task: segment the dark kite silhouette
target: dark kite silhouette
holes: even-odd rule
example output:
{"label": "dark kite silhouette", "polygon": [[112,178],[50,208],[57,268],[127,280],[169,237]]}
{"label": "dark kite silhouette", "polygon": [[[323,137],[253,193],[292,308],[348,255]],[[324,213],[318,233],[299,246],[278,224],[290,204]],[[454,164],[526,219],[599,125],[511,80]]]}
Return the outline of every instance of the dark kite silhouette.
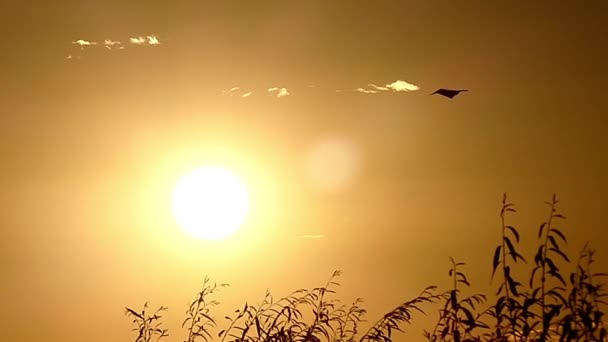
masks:
{"label": "dark kite silhouette", "polygon": [[432,93],[431,95],[438,94],[442,95],[451,99],[452,99],[461,92],[465,92],[469,90],[466,89],[458,90],[445,89],[441,88]]}

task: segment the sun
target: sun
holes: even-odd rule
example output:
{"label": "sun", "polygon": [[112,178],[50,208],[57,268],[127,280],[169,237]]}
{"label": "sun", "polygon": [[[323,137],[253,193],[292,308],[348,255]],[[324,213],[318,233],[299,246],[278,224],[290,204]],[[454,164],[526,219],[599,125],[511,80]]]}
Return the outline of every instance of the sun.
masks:
{"label": "sun", "polygon": [[222,167],[203,167],[194,170],[182,177],[175,186],[172,196],[172,210],[178,225],[195,237],[206,240],[221,240],[233,234],[245,221],[249,208],[249,196],[246,187],[234,173]]}

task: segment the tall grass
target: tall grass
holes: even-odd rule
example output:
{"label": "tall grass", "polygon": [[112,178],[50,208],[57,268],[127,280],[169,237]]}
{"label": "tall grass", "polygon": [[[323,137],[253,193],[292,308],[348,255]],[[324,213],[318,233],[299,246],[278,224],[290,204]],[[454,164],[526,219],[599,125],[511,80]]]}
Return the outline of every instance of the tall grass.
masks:
{"label": "tall grass", "polygon": [[[548,207],[547,219],[538,226],[536,252],[528,260],[520,251],[520,230],[507,222],[510,215],[516,212],[514,204],[509,202],[504,193],[500,213],[500,240],[492,255],[492,277],[496,290],[489,295],[478,293],[466,296],[463,291],[471,287],[463,268],[467,265],[452,258],[448,274],[452,283],[451,288],[441,291],[435,286],[426,287],[417,296],[402,303],[373,322],[368,330],[360,332],[358,328],[366,313],[360,298],[347,305],[335,297],[341,271],[335,271],[323,286],[310,289],[299,289],[277,300],[268,291],[258,305],[245,304],[231,315],[225,317],[226,326],[217,331],[219,325],[210,311],[220,303],[212,298],[218,290],[229,285],[216,284],[205,278],[201,290],[188,307],[182,326],[186,330],[184,342],[210,341],[233,342],[392,342],[395,332],[401,331],[414,319],[414,314],[427,312],[438,304],[438,320],[432,330],[422,332],[429,341],[469,342],[474,341],[520,342],[571,341],[608,342],[604,315],[608,306],[606,286],[602,281],[608,274],[596,272],[593,266],[595,250],[588,244],[583,247],[574,264],[563,248],[568,240],[561,224],[566,219],[558,210],[558,200],[555,195],[546,203]],[[167,309],[162,306],[150,315],[147,302],[140,312],[127,307],[125,312],[133,321],[137,335],[135,342],[158,341],[168,336],[168,330],[162,327],[161,314]],[[568,275],[563,271],[568,267],[574,269]],[[524,278],[517,278],[514,274],[524,274]]]}

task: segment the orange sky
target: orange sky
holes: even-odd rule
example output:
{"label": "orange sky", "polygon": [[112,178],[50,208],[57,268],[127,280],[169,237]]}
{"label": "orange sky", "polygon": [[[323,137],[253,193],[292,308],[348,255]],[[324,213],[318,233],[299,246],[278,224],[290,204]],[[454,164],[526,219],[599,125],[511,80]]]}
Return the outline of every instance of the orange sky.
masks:
{"label": "orange sky", "polygon": [[[123,306],[139,307],[144,301],[170,306],[167,323],[174,341],[183,336],[178,323],[204,276],[233,285],[219,297],[227,311],[247,300],[260,301],[267,287],[280,296],[296,288],[321,285],[335,268],[344,270],[342,299],[366,298],[370,321],[429,284],[448,285],[449,255],[468,263],[475,290],[487,290],[491,254],[500,237],[498,213],[502,192],[508,192],[520,212],[511,221],[524,231],[525,246],[533,246],[537,227],[547,215],[543,201],[558,193],[573,256],[588,239],[599,249],[598,264],[606,271],[608,238],[603,213],[607,212],[608,126],[606,98],[598,89],[608,77],[608,36],[600,4],[537,2],[374,1],[363,4],[350,1],[238,1],[225,2],[111,1],[94,3],[59,0],[45,4],[0,4],[4,49],[0,61],[0,186],[0,268],[0,340],[57,342],[134,340]],[[251,215],[242,230],[231,239],[214,244],[194,240],[176,227],[170,212],[170,190],[181,174],[209,161],[227,166],[241,175],[252,191]],[[427,95],[439,87],[471,89],[453,100]],[[419,87],[413,91],[382,90],[369,94],[355,89],[374,90],[400,80]],[[341,186],[323,187],[325,177],[341,178]],[[422,326],[415,326],[407,335],[420,339]],[[337,152],[319,156],[333,141]],[[317,234],[325,236],[317,240],[297,237]],[[104,46],[106,38],[123,44]],[[278,98],[275,87],[290,93]],[[78,40],[98,43],[80,47]],[[143,37],[139,45],[129,39]]]}

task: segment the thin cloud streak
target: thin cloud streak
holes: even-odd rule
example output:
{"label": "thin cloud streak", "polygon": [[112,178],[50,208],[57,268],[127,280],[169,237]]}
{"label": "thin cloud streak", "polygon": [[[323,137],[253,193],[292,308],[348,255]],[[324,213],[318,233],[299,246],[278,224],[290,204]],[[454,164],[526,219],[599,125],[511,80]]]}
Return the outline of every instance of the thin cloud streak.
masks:
{"label": "thin cloud streak", "polygon": [[318,234],[320,235],[303,235],[299,236],[299,238],[314,239],[320,239],[325,237],[325,235]]}
{"label": "thin cloud streak", "polygon": [[[130,44],[143,46],[145,45],[150,46],[162,45],[156,35],[149,35],[144,37],[142,36],[136,37],[132,37],[128,39],[128,43],[123,44],[123,42],[121,41],[108,38],[104,40],[98,44],[96,41],[92,41],[83,39],[79,39],[72,42],[70,44],[79,46],[82,51],[86,48],[92,48],[97,45],[103,46],[108,50],[123,50],[127,47],[124,46],[130,43]],[[69,59],[75,58],[74,56],[71,58],[66,58]]]}
{"label": "thin cloud streak", "polygon": [[222,90],[221,93],[222,96],[228,96],[230,97],[234,96],[238,96],[241,98],[247,98],[253,95],[253,91],[247,91],[243,92],[239,86],[235,86],[227,90]]}
{"label": "thin cloud streak", "polygon": [[[420,89],[420,87],[418,86],[402,80],[398,80],[384,85],[379,85],[372,83],[368,83],[366,88],[361,87],[354,89],[338,89],[333,91],[338,93],[343,92],[356,92],[366,94],[377,94],[387,92],[412,92]],[[246,98],[252,96],[254,92],[249,90],[242,90],[240,87],[236,86],[226,90],[222,90],[220,95],[227,96],[238,96],[242,98]],[[291,95],[291,94],[286,87],[270,87],[265,89],[268,96],[279,98],[285,97]],[[308,84],[306,87],[311,88],[316,86],[312,84]]]}
{"label": "thin cloud streak", "polygon": [[381,91],[385,91],[389,90],[389,88],[384,86],[378,86],[374,84],[370,83],[367,85],[377,90]]}
{"label": "thin cloud streak", "polygon": [[235,91],[239,90],[241,88],[237,86],[236,86],[226,90],[222,90],[222,95],[225,96],[233,96]]}
{"label": "thin cloud streak", "polygon": [[359,92],[369,94],[375,94],[380,92],[377,90],[369,90],[362,88],[358,88],[354,90],[357,92]]}

